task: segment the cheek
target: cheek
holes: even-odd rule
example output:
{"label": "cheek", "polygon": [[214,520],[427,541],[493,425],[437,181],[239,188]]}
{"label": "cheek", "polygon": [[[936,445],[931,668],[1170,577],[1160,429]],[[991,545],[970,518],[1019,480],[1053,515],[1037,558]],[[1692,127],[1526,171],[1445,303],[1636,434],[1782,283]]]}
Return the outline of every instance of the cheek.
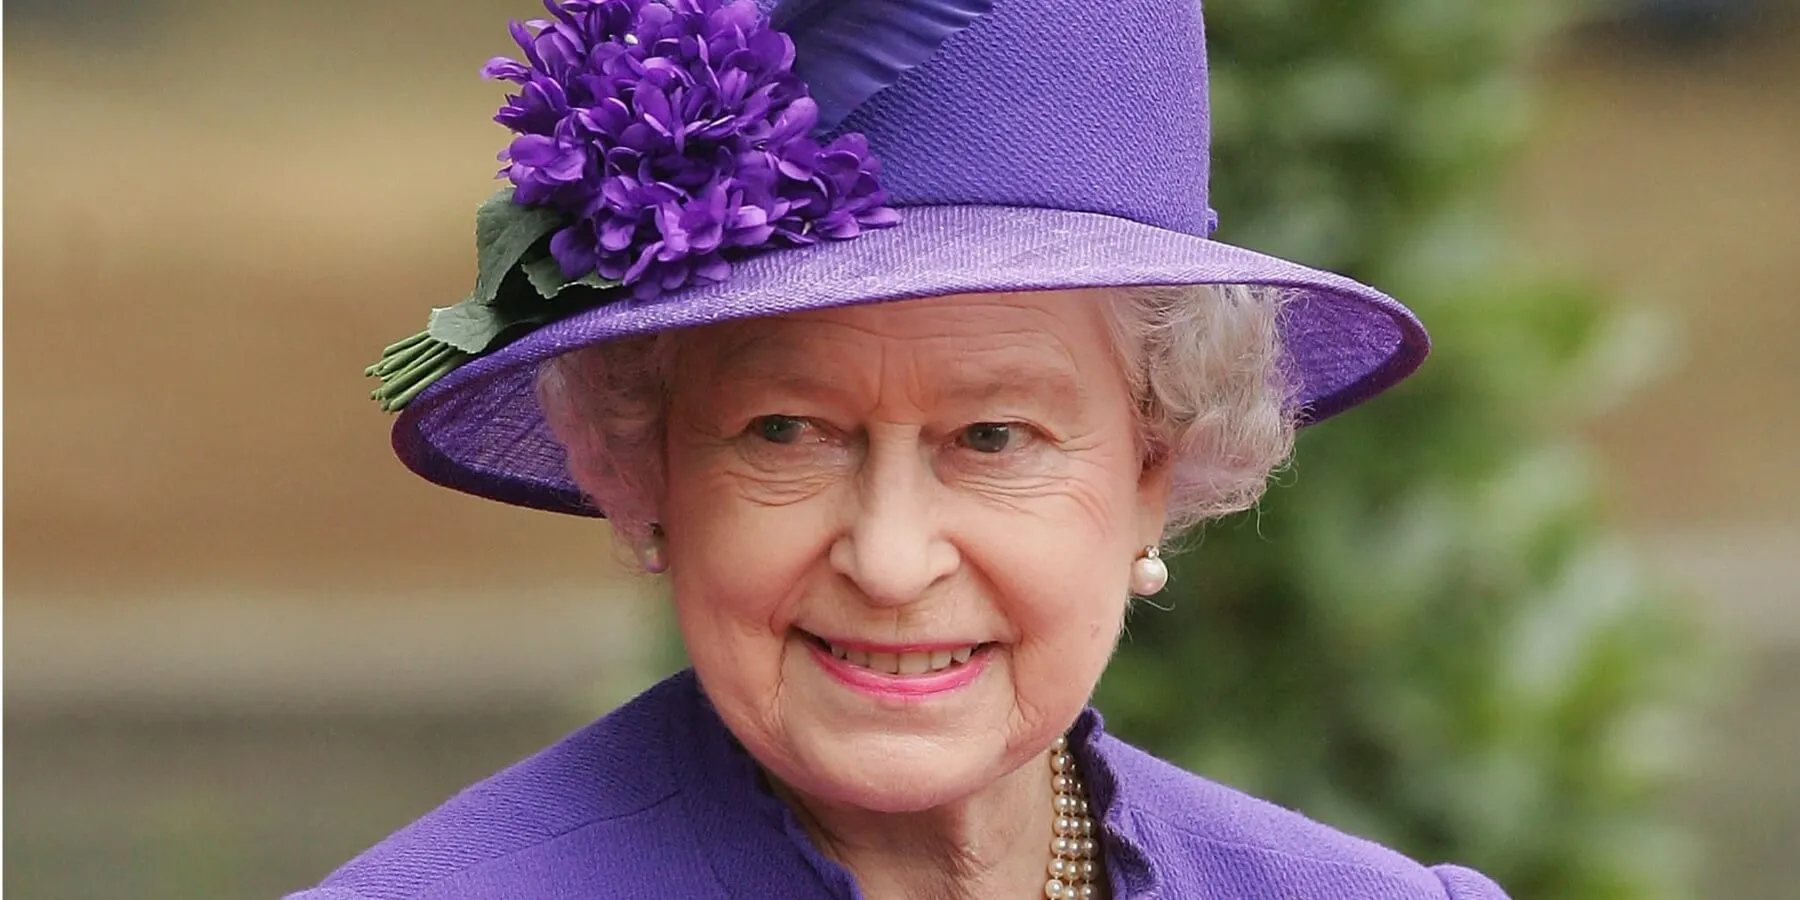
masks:
{"label": "cheek", "polygon": [[1121,561],[1119,549],[1108,552],[1095,543],[1064,541],[1037,545],[1028,557],[1007,562],[1016,574],[995,576],[996,598],[1015,631],[1010,663],[1014,699],[1026,721],[1065,722],[1087,703],[1116,646],[1127,602],[1128,566]]}
{"label": "cheek", "polygon": [[1026,703],[1036,694],[1045,706],[1065,702],[1046,693],[1075,692],[1084,700],[1114,647],[1127,603],[1130,565],[1135,553],[1137,498],[1134,457],[1094,454],[1071,466],[1057,491],[1021,508],[968,510],[967,555],[990,586],[995,602],[1013,629],[1019,694]]}
{"label": "cheek", "polygon": [[772,506],[751,502],[729,487],[729,481],[677,453],[670,454],[670,480],[663,515],[669,546],[669,577],[680,628],[690,657],[714,687],[736,682],[731,692],[749,694],[774,690],[789,632],[806,585],[822,559],[825,531],[815,503]]}
{"label": "cheek", "polygon": [[1015,624],[1021,648],[1059,653],[1109,653],[1127,602],[1130,558],[1121,541],[1083,541],[1066,538],[1062,540],[1039,540],[1015,554],[988,557],[994,561],[985,567],[1007,617]]}

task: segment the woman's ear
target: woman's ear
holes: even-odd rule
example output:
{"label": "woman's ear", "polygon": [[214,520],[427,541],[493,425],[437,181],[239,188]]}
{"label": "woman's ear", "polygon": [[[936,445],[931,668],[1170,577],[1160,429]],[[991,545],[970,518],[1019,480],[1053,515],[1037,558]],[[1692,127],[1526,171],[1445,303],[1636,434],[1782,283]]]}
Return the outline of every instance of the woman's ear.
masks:
{"label": "woman's ear", "polygon": [[1146,460],[1140,474],[1138,489],[1138,532],[1141,543],[1147,546],[1160,544],[1167,519],[1168,500],[1172,483],[1173,468],[1172,457],[1165,453]]}
{"label": "woman's ear", "polygon": [[634,550],[638,565],[648,574],[663,574],[669,569],[667,541],[660,525],[652,523],[645,534],[638,540]]}

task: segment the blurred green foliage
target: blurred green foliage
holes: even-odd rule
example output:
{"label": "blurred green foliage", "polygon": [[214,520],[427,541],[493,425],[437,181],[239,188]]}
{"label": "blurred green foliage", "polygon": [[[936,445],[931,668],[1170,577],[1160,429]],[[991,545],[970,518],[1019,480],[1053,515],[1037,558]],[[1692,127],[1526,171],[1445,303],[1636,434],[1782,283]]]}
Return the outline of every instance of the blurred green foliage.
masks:
{"label": "blurred green foliage", "polygon": [[1478,865],[1522,899],[1645,900],[1686,896],[1687,845],[1659,812],[1688,730],[1705,649],[1683,607],[1648,580],[1596,509],[1591,463],[1573,425],[1630,383],[1653,348],[1587,284],[1534,266],[1508,237],[1495,201],[1533,115],[1534,63],[1574,10],[1559,0],[1259,0],[1208,3],[1216,129],[1214,203],[1225,221],[1220,238],[1338,270],[1388,289],[1414,307],[1434,334],[1435,353],[1415,379],[1379,400],[1304,433],[1294,464],[1256,512],[1208,527],[1195,550],[1176,557],[1170,612],[1139,606],[1098,698],[1113,731],[1210,776],[1429,860]]}

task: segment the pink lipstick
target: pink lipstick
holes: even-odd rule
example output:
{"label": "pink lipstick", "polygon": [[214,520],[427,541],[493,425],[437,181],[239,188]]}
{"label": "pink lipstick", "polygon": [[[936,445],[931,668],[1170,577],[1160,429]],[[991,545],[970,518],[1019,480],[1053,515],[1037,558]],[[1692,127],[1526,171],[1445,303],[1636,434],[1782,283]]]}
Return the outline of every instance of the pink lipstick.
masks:
{"label": "pink lipstick", "polygon": [[[955,691],[973,682],[987,665],[991,645],[950,644],[884,645],[828,643],[822,639],[813,638],[805,641],[808,651],[821,668],[840,683],[860,693],[882,699],[921,700]],[[901,664],[904,659],[906,668],[926,670],[901,674],[886,670]],[[929,664],[921,658],[933,657]]]}

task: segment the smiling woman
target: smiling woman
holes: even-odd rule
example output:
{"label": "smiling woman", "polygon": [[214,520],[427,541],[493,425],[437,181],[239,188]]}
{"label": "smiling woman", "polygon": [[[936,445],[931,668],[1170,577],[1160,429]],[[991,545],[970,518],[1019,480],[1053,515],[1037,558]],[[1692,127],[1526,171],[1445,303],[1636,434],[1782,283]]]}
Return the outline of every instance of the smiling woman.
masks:
{"label": "smiling woman", "polygon": [[[1247,504],[1289,448],[1294,427],[1276,360],[1277,291],[1199,288],[971,295],[829,309],[718,325],[571,353],[543,366],[539,396],[584,491],[612,509],[656,511],[657,524],[613,516],[613,524],[671,576],[679,622],[695,671],[729,730],[794,798],[822,842],[856,829],[837,810],[895,813],[883,833],[931,835],[958,847],[987,844],[998,821],[1052,833],[1050,784],[1031,765],[1081,712],[1114,647],[1124,618],[1133,558],[1165,536],[1174,473],[1183,472],[1177,522]],[[847,859],[868,886],[880,866]],[[1017,803],[1036,794],[1038,816],[1017,816]],[[1231,370],[1231,378],[1192,379],[1193,370]]]}
{"label": "smiling woman", "polygon": [[[1190,0],[901,0],[879,3],[548,0],[554,21],[514,26],[527,62],[493,61],[487,72],[522,85],[498,118],[521,135],[503,156],[513,185],[479,212],[477,290],[372,365],[402,461],[436,483],[512,504],[607,518],[644,570],[665,575],[692,670],[445,805],[334,874],[308,900],[459,897],[1164,898],[1494,900],[1499,888],[1466,868],[1429,867],[1194,776],[1107,736],[1087,703],[1114,650],[1131,597],[1163,588],[1162,543],[1194,523],[1253,505],[1302,425],[1350,407],[1410,374],[1426,353],[1424,330],[1403,306],[1362,284],[1210,240],[1202,22]],[[1130,35],[1140,65],[1117,68],[1119,35]],[[1135,121],[1118,110],[1164,110]]]}

